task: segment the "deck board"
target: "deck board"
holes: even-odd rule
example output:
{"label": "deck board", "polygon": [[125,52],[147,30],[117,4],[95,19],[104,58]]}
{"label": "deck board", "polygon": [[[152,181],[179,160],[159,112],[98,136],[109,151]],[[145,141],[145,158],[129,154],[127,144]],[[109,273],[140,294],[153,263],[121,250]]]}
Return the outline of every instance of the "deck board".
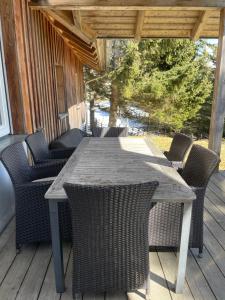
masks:
{"label": "deck board", "polygon": [[[225,298],[225,171],[213,176],[206,193],[204,221],[204,256],[202,259],[198,258],[196,250],[190,250],[188,258],[185,290],[183,295],[176,295],[174,292],[174,283],[176,268],[176,257],[174,253],[162,252],[150,252],[151,276],[151,300],[194,300],[224,300]],[[66,292],[62,295],[55,293],[54,277],[51,246],[44,244],[38,247],[34,246],[23,247],[21,254],[16,254],[15,245],[15,222],[13,219],[0,237],[0,299],[9,300],[15,299],[43,300],[49,299],[54,300],[72,300],[72,289],[71,285],[72,269],[72,258],[71,245],[67,243],[63,245],[64,249],[64,263],[66,275]],[[100,295],[83,295],[83,300],[144,300],[144,290],[140,290],[126,295],[122,294]]]}

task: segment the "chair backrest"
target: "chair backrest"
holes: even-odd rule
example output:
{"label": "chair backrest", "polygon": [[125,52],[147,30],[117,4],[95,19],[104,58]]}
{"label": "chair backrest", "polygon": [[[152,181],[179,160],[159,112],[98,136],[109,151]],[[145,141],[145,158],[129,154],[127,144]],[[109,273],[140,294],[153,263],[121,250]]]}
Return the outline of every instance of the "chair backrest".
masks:
{"label": "chair backrest", "polygon": [[151,205],[151,199],[158,184],[157,182],[151,182],[135,185],[113,186],[90,186],[74,185],[67,183],[63,184],[68,197],[72,213],[73,237],[73,290],[81,292],[89,291],[98,292],[118,290],[129,291],[141,286],[144,282],[148,273],[148,222],[149,212]]}
{"label": "chair backrest", "polygon": [[167,158],[171,161],[183,161],[186,154],[192,143],[192,138],[186,135],[180,133],[176,133],[171,144],[170,150],[169,151],[167,155]]}
{"label": "chair backrest", "polygon": [[104,127],[106,128],[98,127],[93,127],[92,129],[92,133],[93,137],[127,137],[128,135],[128,128],[126,127]]}
{"label": "chair backrest", "polygon": [[3,164],[7,170],[14,185],[15,184],[19,184],[23,183],[28,182],[31,180],[31,168],[29,164],[28,160],[23,144],[20,142],[9,146],[2,151],[1,156],[1,160]]}
{"label": "chair backrest", "polygon": [[193,145],[189,155],[187,159],[186,163],[182,172],[182,176],[187,183],[188,185],[196,187],[206,187],[211,176],[218,166],[220,159],[218,155],[214,152],[199,145]]}
{"label": "chair backrest", "polygon": [[73,128],[65,133],[61,136],[51,143],[50,147],[51,149],[62,148],[68,148],[77,147],[85,136],[87,136],[86,132],[83,131],[77,128]]}
{"label": "chair backrest", "polygon": [[49,158],[49,152],[48,145],[43,133],[43,130],[39,130],[41,131],[38,131],[33,134],[27,136],[25,140],[31,152],[34,162],[34,163],[38,163],[38,162]]}

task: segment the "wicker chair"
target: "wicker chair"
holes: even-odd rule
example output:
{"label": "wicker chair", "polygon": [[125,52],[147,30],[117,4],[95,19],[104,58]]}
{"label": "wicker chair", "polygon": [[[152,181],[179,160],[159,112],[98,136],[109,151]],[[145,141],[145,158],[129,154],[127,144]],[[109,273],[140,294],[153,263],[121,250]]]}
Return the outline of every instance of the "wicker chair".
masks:
{"label": "wicker chair", "polygon": [[[188,185],[192,187],[196,194],[196,199],[193,203],[192,217],[192,221],[190,235],[190,240],[189,244],[190,248],[198,248],[200,257],[202,255],[203,247],[203,222],[204,200],[205,193],[208,182],[211,176],[217,167],[220,160],[217,154],[212,151],[197,145],[193,145],[184,168],[179,171],[181,175]],[[180,239],[182,212],[182,204],[175,204],[159,203],[154,206],[150,212],[149,225],[149,245],[152,247],[178,247]]]}
{"label": "wicker chair", "polygon": [[90,137],[90,135],[84,131],[81,130],[77,128],[72,128],[74,129],[69,130],[55,140],[49,145],[50,149],[66,149],[70,148],[75,150],[78,146],[84,137]]}
{"label": "wicker chair", "polygon": [[165,155],[169,161],[179,162],[183,162],[185,155],[192,144],[192,139],[189,137],[185,135],[180,133],[176,133],[171,144],[170,150],[164,152]]}
{"label": "wicker chair", "polygon": [[151,182],[135,185],[113,186],[90,186],[74,185],[67,183],[63,185],[68,196],[72,212],[73,242],[73,296],[79,299],[79,293],[90,292],[94,293],[120,291],[131,291],[141,287],[148,278],[149,268],[148,239],[148,218],[151,205],[151,199],[158,184],[157,182]]}
{"label": "wicker chair", "polygon": [[128,135],[128,128],[126,127],[108,127],[104,128],[100,127],[93,127],[92,129],[92,133],[93,137],[127,137]]}
{"label": "wicker chair", "polygon": [[43,129],[33,134],[27,136],[25,140],[31,153],[33,158],[34,164],[37,164],[49,162],[53,162],[55,161],[56,163],[60,162],[64,164],[65,164],[69,157],[70,157],[74,150],[74,148],[49,150],[49,148],[46,140],[43,133]]}
{"label": "wicker chair", "polygon": [[[22,143],[17,143],[12,145],[11,145],[1,152],[1,160],[9,174],[13,184],[15,193],[16,209],[16,246],[19,250],[21,245],[29,243],[45,241],[50,241],[51,237],[49,213],[48,201],[43,197],[52,183],[52,180],[36,181],[44,178],[57,176],[62,167],[61,163],[56,164],[48,163],[31,167],[28,163],[27,157]],[[69,207],[67,203],[61,203],[60,212],[60,221],[62,229],[62,235],[64,239],[71,240],[71,220]]]}

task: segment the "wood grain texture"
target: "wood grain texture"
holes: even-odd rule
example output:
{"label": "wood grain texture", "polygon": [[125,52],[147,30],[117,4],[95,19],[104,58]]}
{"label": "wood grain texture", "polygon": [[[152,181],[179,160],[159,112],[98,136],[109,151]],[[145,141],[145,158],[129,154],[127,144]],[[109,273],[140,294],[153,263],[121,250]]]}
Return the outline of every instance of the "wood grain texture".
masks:
{"label": "wood grain texture", "polygon": [[[24,131],[29,133],[34,131],[39,128],[44,128],[47,140],[51,141],[70,128],[79,127],[85,121],[85,116],[82,109],[77,109],[78,106],[85,107],[82,105],[83,97],[83,65],[41,12],[37,11],[32,11],[28,6],[27,1],[19,0],[14,2],[14,13],[17,27],[15,27],[17,40],[17,49],[18,61],[17,61],[19,73],[17,80],[20,84],[20,88],[22,101],[22,107],[24,119],[19,121],[24,123]],[[64,88],[62,85],[60,97],[63,98],[63,89],[65,94],[64,99],[59,100],[65,102],[65,106],[69,111],[69,117],[62,120],[59,117],[60,109],[58,106],[59,95],[57,92],[57,80],[55,70],[55,65],[61,65],[64,72]]]}
{"label": "wood grain texture", "polygon": [[215,76],[214,97],[212,107],[211,119],[210,123],[209,146],[210,149],[215,151],[219,156],[220,154],[224,127],[225,107],[225,50],[225,9],[222,9],[220,16],[220,26],[219,41],[218,45],[216,74]]}
{"label": "wood grain texture", "polygon": [[194,194],[174,168],[172,168],[170,163],[158,149],[154,146],[150,140],[126,138],[84,138],[78,148],[74,153],[46,194],[46,199],[67,199],[63,186],[64,182],[89,185],[114,185],[138,183],[156,180],[160,182],[153,199],[154,201],[158,202],[162,201],[167,202],[192,202],[195,198]]}
{"label": "wood grain texture", "polygon": [[15,134],[19,134],[24,133],[25,129],[24,119],[23,114],[23,110],[22,99],[20,91],[20,83],[18,79],[19,75],[19,71],[17,63],[17,55],[15,39],[15,28],[14,23],[13,4],[13,0],[0,0],[0,11],[1,27],[3,40],[4,56],[9,95],[9,99],[11,108],[13,130]]}

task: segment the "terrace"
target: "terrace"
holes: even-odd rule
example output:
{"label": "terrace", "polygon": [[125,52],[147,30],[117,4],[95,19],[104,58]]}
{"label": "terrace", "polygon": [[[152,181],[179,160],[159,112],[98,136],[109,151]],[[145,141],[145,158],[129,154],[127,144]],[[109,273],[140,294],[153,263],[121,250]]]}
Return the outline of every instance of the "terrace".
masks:
{"label": "terrace", "polygon": [[[201,38],[219,38],[215,88],[209,137],[209,148],[220,155],[224,127],[225,103],[225,2],[221,0],[213,1],[176,1],[172,0],[164,1],[103,1],[87,0],[83,1],[67,0],[43,0],[29,1],[3,0],[0,4],[1,32],[1,63],[0,76],[2,76],[0,93],[0,152],[17,141],[24,141],[25,137],[40,128],[45,128],[45,138],[51,142],[72,128],[80,128],[86,121],[83,69],[84,65],[99,71],[104,70],[107,64],[106,40],[114,38],[132,38],[138,41],[143,38],[190,38],[194,40]],[[179,293],[175,292],[176,263],[177,259],[175,251],[149,251],[150,263],[150,291],[151,299],[217,299],[225,300],[225,175],[224,170],[213,174],[207,189],[204,207],[204,246],[203,257],[199,259],[197,249],[189,249],[184,289],[181,285]],[[63,243],[64,268],[65,272],[65,291],[56,291],[55,273],[56,264],[51,243],[28,244],[23,246],[20,253],[16,250],[15,235],[15,199],[13,194],[12,184],[1,161],[0,166],[1,185],[0,190],[0,230],[0,299],[72,299],[72,243]],[[82,294],[82,300],[118,300],[127,299],[138,300],[145,299],[145,289],[127,293]],[[140,159],[147,156],[139,153]]]}
{"label": "terrace", "polygon": [[[221,171],[220,173],[214,175],[209,185],[206,195],[204,217],[204,258],[198,259],[195,250],[189,251],[187,266],[186,281],[183,295],[178,295],[174,293],[174,281],[176,269],[176,260],[175,253],[171,252],[150,252],[151,288],[151,300],[161,299],[165,300],[178,299],[182,299],[186,300],[193,299],[224,299],[225,269],[225,202],[224,198],[225,190],[225,173]],[[51,244],[42,244],[38,246],[26,246],[20,254],[16,254],[15,243],[15,220],[13,219],[1,236],[0,241],[0,262],[1,266],[0,275],[1,284],[0,293],[0,299],[63,299],[61,300],[71,299],[71,293],[72,259],[71,246],[68,242],[63,245],[64,249],[64,255],[66,291],[62,295],[56,294],[55,287]],[[142,300],[145,296],[145,291],[141,290],[134,293],[130,293],[127,295],[120,293],[116,294],[94,295],[89,294],[83,295],[83,300],[124,300],[128,298],[130,300]]]}

